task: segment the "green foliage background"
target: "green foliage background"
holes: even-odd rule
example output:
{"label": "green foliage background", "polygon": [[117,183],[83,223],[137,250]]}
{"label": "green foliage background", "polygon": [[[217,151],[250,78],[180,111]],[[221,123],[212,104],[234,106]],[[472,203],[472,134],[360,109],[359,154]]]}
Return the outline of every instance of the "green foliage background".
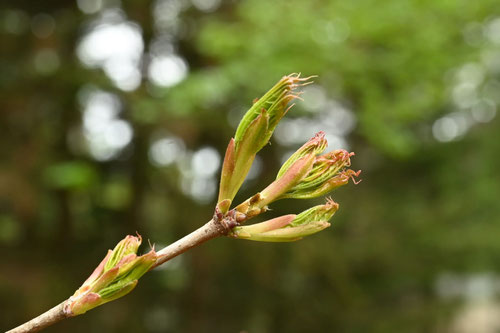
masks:
{"label": "green foliage background", "polygon": [[[270,1],[260,0],[208,1],[166,0],[162,1],[104,0],[99,11],[85,15],[73,1],[37,1],[22,0],[0,4],[0,250],[0,328],[7,329],[26,320],[68,297],[92,271],[108,248],[135,231],[159,246],[174,241],[207,221],[213,213],[215,194],[201,203],[182,190],[183,163],[160,166],[151,163],[148,151],[159,132],[180,137],[189,152],[210,146],[222,154],[236,127],[230,121],[282,76],[294,72],[320,75],[315,81],[327,97],[353,111],[357,126],[345,138],[354,153],[353,168],[363,170],[361,185],[343,187],[332,194],[340,206],[330,229],[295,244],[269,244],[220,239],[207,243],[142,278],[136,290],[128,296],[51,328],[52,332],[401,332],[460,331],[464,328],[457,323],[474,300],[495,308],[500,267],[500,174],[500,134],[498,117],[485,122],[471,121],[476,101],[500,104],[500,8],[497,0],[381,1]],[[145,74],[154,41],[161,36],[188,65],[188,75],[178,84],[167,88],[151,84],[145,75],[135,91],[121,91],[102,70],[85,67],[76,55],[76,47],[103,14],[113,8],[140,27],[145,47],[141,65]],[[114,157],[101,161],[90,155],[82,129],[81,94],[88,86],[117,95],[123,110],[119,117],[129,123],[134,133],[130,143]],[[274,142],[262,151],[262,174],[248,183],[238,198],[243,200],[269,183],[279,168],[281,156],[294,147]],[[270,216],[299,212],[317,202],[286,201],[275,204]],[[307,108],[315,95],[307,95],[286,117],[293,119],[315,117]],[[450,131],[466,128],[445,140],[438,140],[439,119],[454,123]],[[154,18],[163,14],[175,18],[162,25]],[[86,8],[101,1],[81,0],[78,4]],[[466,125],[453,118],[459,114],[470,120]],[[465,83],[465,92],[457,88],[457,76]],[[40,58],[40,51],[50,49],[49,59]]]}

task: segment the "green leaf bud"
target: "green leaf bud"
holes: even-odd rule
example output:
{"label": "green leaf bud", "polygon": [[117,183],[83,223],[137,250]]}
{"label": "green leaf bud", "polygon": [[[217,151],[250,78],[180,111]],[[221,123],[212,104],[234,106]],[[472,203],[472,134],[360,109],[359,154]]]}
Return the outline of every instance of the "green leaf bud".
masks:
{"label": "green leaf bud", "polygon": [[228,199],[232,201],[248,173],[258,151],[264,147],[269,141],[277,125],[282,118],[293,105],[288,106],[292,100],[299,97],[300,93],[297,89],[310,83],[310,77],[301,79],[300,74],[291,74],[284,77],[263,96],[255,101],[252,106],[243,117],[236,131],[235,136],[230,142],[227,149],[222,168],[218,202]]}
{"label": "green leaf bud", "polygon": [[260,223],[246,226],[240,226],[233,228],[229,236],[236,238],[256,241],[271,242],[286,242],[295,241],[307,236],[318,232],[330,226],[328,222],[338,209],[339,205],[330,199],[327,199],[327,203],[323,205],[319,205],[311,208],[297,215],[286,215]]}
{"label": "green leaf bud", "polygon": [[128,293],[136,286],[138,279],[148,271],[155,264],[157,257],[156,253],[153,248],[150,252],[138,257],[136,253],[142,240],[139,234],[137,237],[130,235],[118,243],[114,250],[109,250],[106,256],[91,275],[75,293],[65,302],[64,309],[66,315],[71,316],[82,314],[91,309],[105,303],[120,297]]}

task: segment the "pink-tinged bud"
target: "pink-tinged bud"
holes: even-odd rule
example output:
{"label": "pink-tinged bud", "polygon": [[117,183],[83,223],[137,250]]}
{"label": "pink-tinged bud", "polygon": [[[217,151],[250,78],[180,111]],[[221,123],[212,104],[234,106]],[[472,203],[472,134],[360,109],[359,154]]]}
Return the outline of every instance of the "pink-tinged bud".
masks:
{"label": "pink-tinged bud", "polygon": [[108,250],[107,254],[105,257],[93,272],[82,285],[80,288],[81,289],[85,287],[89,287],[97,278],[103,274],[105,265],[109,259],[113,252],[112,250]]}
{"label": "pink-tinged bud", "polygon": [[279,171],[277,175],[277,179],[283,176],[284,173],[299,159],[306,156],[316,156],[320,154],[325,150],[328,145],[324,132],[320,131],[312,138],[307,142],[288,158],[286,162],[282,166]]}
{"label": "pink-tinged bud", "polygon": [[350,153],[342,149],[336,150],[322,155],[318,155],[328,146],[323,132],[319,132],[311,139],[294,153],[283,165],[278,174],[277,179],[261,192],[237,206],[236,210],[246,216],[246,220],[267,210],[267,205],[274,201],[285,198],[312,198],[324,195],[328,193],[334,189],[347,183],[350,178],[354,180],[354,176],[358,176],[361,171],[355,172],[345,168],[351,165],[350,157],[355,153]]}
{"label": "pink-tinged bud", "polygon": [[297,215],[286,215],[271,220],[256,224],[247,226],[234,227],[229,235],[235,238],[257,241],[274,242],[286,242],[295,241],[307,236],[318,232],[330,226],[328,222],[340,206],[331,199],[327,199],[326,204],[313,207]]}
{"label": "pink-tinged bud", "polygon": [[338,174],[326,182],[320,187],[313,192],[310,193],[308,197],[317,197],[322,196],[329,193],[335,189],[348,183],[350,179],[357,185],[362,180],[357,181],[354,177],[359,177],[361,170],[359,170],[356,172],[350,169],[342,171]]}
{"label": "pink-tinged bud", "polygon": [[355,153],[348,153],[347,151],[340,149],[331,152],[321,156],[317,156],[309,173],[296,185],[281,196],[280,199],[285,198],[301,198],[299,199],[313,198],[324,195],[338,187],[346,184],[350,178],[354,180],[354,176],[359,176],[360,171],[356,172],[345,168],[351,165],[350,157]]}
{"label": "pink-tinged bud", "polygon": [[284,77],[261,98],[255,101],[252,106],[242,119],[237,129],[234,140],[231,140],[227,149],[222,170],[218,202],[228,199],[232,201],[249,171],[257,152],[265,146],[269,141],[277,124],[289,109],[288,104],[294,99],[299,97],[300,93],[297,89],[310,83],[309,78],[300,78],[300,74],[292,74]]}
{"label": "pink-tinged bud", "polygon": [[261,193],[262,200],[257,204],[262,207],[278,199],[282,195],[288,191],[301,182],[302,179],[308,174],[312,167],[314,162],[315,157],[312,153],[303,157],[296,161],[283,173],[281,177],[277,179],[266,188]]}
{"label": "pink-tinged bud", "polygon": [[140,234],[138,237],[129,235],[117,244],[112,252],[111,256],[105,265],[105,270],[107,270],[114,266],[127,255],[136,253],[142,241]]}
{"label": "pink-tinged bud", "polygon": [[303,178],[309,174],[318,154],[319,154],[326,148],[327,144],[323,132],[319,132],[311,139],[294,153],[283,165],[278,174],[277,179],[261,192],[237,206],[236,210],[241,213],[245,214],[247,218],[257,215],[267,210],[267,205],[276,200],[289,191],[303,180]]}
{"label": "pink-tinged bud", "polygon": [[[233,137],[229,143],[227,147],[223,163],[221,174],[219,190],[219,195],[218,202],[220,203],[225,200],[229,200],[229,204],[234,197],[235,193],[231,183],[235,167],[236,162],[235,151],[235,145]],[[230,207],[225,207],[224,203],[222,209],[224,209],[226,213]]]}
{"label": "pink-tinged bud", "polygon": [[313,82],[309,80],[313,77],[301,78],[299,74],[294,74],[296,73],[285,76],[262,97],[254,101],[252,106],[243,117],[236,131],[235,140],[237,144],[242,141],[245,133],[250,123],[259,115],[262,110],[266,110],[269,115],[269,124],[266,135],[261,142],[259,150],[267,143],[276,126],[289,109],[288,104],[293,100],[300,97],[301,92],[297,89]]}
{"label": "pink-tinged bud", "polygon": [[252,225],[246,226],[237,227],[233,228],[229,236],[237,238],[246,239],[250,239],[254,236],[260,234],[274,230],[282,228],[290,224],[294,219],[297,215],[291,214],[282,216],[276,218]]}
{"label": "pink-tinged bud", "polygon": [[107,302],[111,301],[124,295],[131,291],[137,283],[139,278],[149,270],[155,264],[157,257],[156,252],[153,250],[141,256],[137,256],[136,252],[141,243],[141,238],[139,234],[137,237],[133,236],[128,236],[117,244],[114,250],[109,250],[105,258],[98,266],[91,275],[75,293],[65,304],[64,309],[66,315],[71,316],[82,314],[91,309]]}
{"label": "pink-tinged bud", "polygon": [[248,240],[270,242],[290,242],[299,240],[305,237],[316,233],[321,231],[330,226],[330,223],[323,221],[315,221],[308,224],[295,227],[287,227],[256,235]]}
{"label": "pink-tinged bud", "polygon": [[305,225],[315,221],[329,221],[331,218],[339,208],[339,205],[330,198],[327,198],[327,202],[324,204],[315,206],[297,215],[295,219],[291,222],[291,226],[296,226]]}
{"label": "pink-tinged bud", "polygon": [[227,199],[220,201],[217,206],[217,208],[221,214],[225,214],[227,213],[229,209],[231,204],[231,200]]}
{"label": "pink-tinged bud", "polygon": [[257,149],[262,138],[266,133],[269,123],[269,114],[264,110],[262,110],[259,116],[254,119],[249,125],[241,141],[235,141],[235,166],[233,171],[229,178],[229,186],[226,194],[220,195],[220,200],[227,199],[232,200],[241,186],[249,171],[257,153],[260,148]]}
{"label": "pink-tinged bud", "polygon": [[290,166],[282,176],[282,177],[276,180],[261,192],[251,197],[235,208],[236,211],[244,215],[246,220],[268,210],[268,204],[276,200],[299,182],[308,173],[312,166],[314,161],[314,155],[312,155],[302,157]]}

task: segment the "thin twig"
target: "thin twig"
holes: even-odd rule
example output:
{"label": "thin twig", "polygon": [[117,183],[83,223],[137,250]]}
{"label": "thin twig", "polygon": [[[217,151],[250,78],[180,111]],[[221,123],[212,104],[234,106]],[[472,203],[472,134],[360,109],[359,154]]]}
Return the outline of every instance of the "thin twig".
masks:
{"label": "thin twig", "polygon": [[[169,245],[157,252],[158,258],[156,263],[152,268],[156,267],[196,246],[197,246],[209,240],[225,234],[227,233],[221,225],[213,220],[210,221],[198,229]],[[36,332],[54,324],[70,316],[64,312],[64,305],[66,301],[63,302],[35,318],[5,333],[27,333]]]}
{"label": "thin twig", "polygon": [[7,333],[19,333],[36,332],[56,323],[68,317],[64,312],[63,309],[65,301],[56,306],[35,318],[13,329],[6,332]]}
{"label": "thin twig", "polygon": [[217,237],[226,234],[226,233],[223,227],[212,219],[204,225],[196,230],[173,243],[167,246],[161,250],[157,252],[158,258],[155,264],[152,268],[154,268],[175,257],[185,252],[190,249],[199,245],[209,240]]}

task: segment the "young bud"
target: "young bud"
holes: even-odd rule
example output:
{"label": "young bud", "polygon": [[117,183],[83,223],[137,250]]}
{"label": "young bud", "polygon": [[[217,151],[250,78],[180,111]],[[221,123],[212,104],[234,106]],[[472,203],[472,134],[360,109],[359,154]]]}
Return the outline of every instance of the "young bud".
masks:
{"label": "young bud", "polygon": [[268,127],[269,119],[268,113],[263,110],[261,114],[252,121],[244,134],[243,140],[239,142],[234,141],[235,146],[234,150],[231,154],[232,161],[228,161],[228,165],[233,166],[232,168],[226,167],[226,157],[223,166],[223,174],[221,178],[219,197],[219,202],[226,199],[232,200],[241,186],[250,169],[252,163],[258,150],[256,147],[265,135]]}
{"label": "young bud", "polygon": [[216,209],[218,212],[219,213],[223,215],[227,213],[229,210],[231,204],[231,200],[227,199],[221,201],[217,204]]}
{"label": "young bud", "polygon": [[326,148],[327,144],[323,132],[319,132],[305,144],[294,153],[283,165],[278,173],[277,179],[261,192],[236,207],[237,211],[244,214],[249,218],[259,214],[267,210],[267,205],[279,198],[299,183],[310,172],[317,155],[321,153]]}
{"label": "young bud", "polygon": [[286,171],[298,160],[303,157],[308,156],[316,156],[320,154],[325,150],[328,145],[324,132],[320,131],[300,148],[288,158],[288,159],[282,166],[279,171],[277,175],[277,179],[281,178]]}
{"label": "young bud", "polygon": [[291,226],[297,226],[309,224],[313,221],[329,221],[338,209],[339,207],[338,203],[334,202],[331,198],[327,198],[326,204],[320,205],[315,206],[297,215],[295,219],[291,222]]}
{"label": "young bud", "polygon": [[246,226],[235,227],[229,235],[236,238],[258,241],[273,242],[286,242],[295,241],[307,236],[318,232],[330,226],[329,220],[339,208],[338,204],[329,199],[326,204],[313,207],[305,211],[298,215],[287,215],[257,224]]}
{"label": "young bud", "polygon": [[274,230],[282,228],[288,225],[293,221],[296,216],[295,214],[289,214],[259,223],[247,226],[237,227],[233,228],[230,234],[230,236],[237,238],[246,239],[251,239],[257,235]]}
{"label": "young bud", "polygon": [[323,221],[314,221],[302,226],[292,227],[283,228],[267,232],[260,235],[260,237],[256,237],[254,240],[258,241],[275,242],[290,242],[299,240],[305,237],[316,233],[325,229],[330,226],[330,223]]}
{"label": "young bud", "polygon": [[355,172],[351,170],[344,170],[345,167],[350,166],[350,158],[353,154],[343,150],[336,150],[324,155],[318,156],[328,146],[323,132],[319,132],[311,139],[294,153],[283,165],[277,175],[277,179],[261,192],[236,207],[237,211],[245,215],[247,219],[266,211],[267,205],[274,201],[285,198],[312,198],[324,195],[336,188],[347,183],[349,179],[359,175],[359,171]]}
{"label": "young bud", "polygon": [[314,198],[325,195],[329,193],[335,189],[339,187],[347,184],[350,178],[356,185],[361,181],[356,181],[354,177],[359,177],[361,170],[359,170],[356,172],[350,169],[340,171],[339,173],[315,188],[311,188],[310,191],[291,191],[282,196],[281,198],[288,198],[303,199]]}
{"label": "young bud", "polygon": [[136,236],[127,235],[126,238],[121,241],[117,244],[112,252],[111,256],[105,265],[104,270],[108,270],[113,267],[121,260],[126,256],[130,254],[134,254],[135,255],[142,241],[141,236],[135,237]]}
{"label": "young bud", "polygon": [[65,313],[69,316],[74,316],[82,314],[91,309],[105,303],[120,297],[128,293],[136,286],[138,279],[150,269],[156,261],[157,257],[156,252],[153,250],[141,256],[137,256],[136,253],[141,243],[141,238],[138,234],[138,237],[128,235],[125,239],[118,243],[114,250],[109,250],[106,256],[91,275],[75,293],[65,304],[64,309]]}
{"label": "young bud", "polygon": [[284,77],[261,98],[257,100],[243,117],[236,131],[234,139],[229,143],[223,163],[218,201],[220,202],[226,199],[232,200],[236,194],[248,173],[257,152],[267,144],[277,124],[289,109],[288,105],[293,99],[298,98],[300,94],[296,89],[310,83],[309,78],[300,78],[300,74],[292,74]]}
{"label": "young bud", "polygon": [[242,140],[247,129],[251,122],[260,114],[262,110],[266,110],[269,115],[269,123],[266,135],[260,143],[260,147],[256,150],[259,150],[267,143],[275,128],[281,119],[289,109],[288,104],[294,99],[299,97],[301,93],[296,89],[311,83],[310,79],[313,77],[300,78],[300,74],[294,74],[296,73],[285,76],[263,96],[255,101],[251,108],[247,112],[242,119],[236,131],[235,137],[236,145]]}
{"label": "young bud", "polygon": [[338,187],[347,184],[350,177],[356,183],[353,176],[359,176],[360,171],[356,172],[349,169],[343,170],[350,165],[350,156],[355,155],[344,150],[340,149],[315,158],[313,166],[310,171],[300,182],[283,194],[280,198],[301,198],[299,199],[313,198],[324,195]]}

